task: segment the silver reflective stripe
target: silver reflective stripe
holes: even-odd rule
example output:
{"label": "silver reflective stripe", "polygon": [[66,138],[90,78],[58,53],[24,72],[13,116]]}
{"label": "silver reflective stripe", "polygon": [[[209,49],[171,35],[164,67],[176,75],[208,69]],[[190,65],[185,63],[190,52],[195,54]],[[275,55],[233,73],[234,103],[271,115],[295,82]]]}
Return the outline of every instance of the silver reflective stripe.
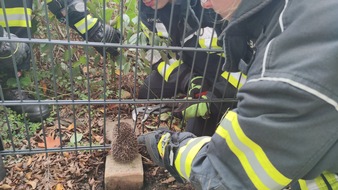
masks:
{"label": "silver reflective stripe", "polygon": [[[234,147],[230,148],[238,158],[240,161],[245,170],[248,175],[254,175],[257,177],[251,176],[248,177],[251,179],[254,177],[255,180],[259,180],[262,184],[269,189],[282,189],[283,185],[277,183],[274,179],[270,177],[263,165],[262,166],[257,158],[258,155],[248,146],[241,141],[236,133],[232,124],[228,119],[224,119],[221,123],[221,127],[226,131],[227,131],[229,135],[229,139],[226,139],[226,141],[230,147],[232,142]],[[243,159],[244,160],[248,163],[242,163]],[[255,184],[256,184],[255,181],[251,181]]]}
{"label": "silver reflective stripe", "polygon": [[209,27],[205,27],[200,30],[199,39],[199,43],[202,48],[213,49],[221,49],[223,48],[217,45],[218,37],[215,30],[214,29]]}
{"label": "silver reflective stripe", "polygon": [[169,36],[168,32],[164,24],[162,23],[156,23],[155,27],[156,27],[158,35],[158,36],[168,38]]}
{"label": "silver reflective stripe", "polygon": [[[195,156],[202,146],[206,143],[210,141],[211,137],[200,137],[189,140],[184,150],[181,154],[180,161],[179,159],[180,165],[180,169],[179,169],[183,177],[188,180],[190,176],[191,168],[191,166],[193,158],[191,158],[191,156],[195,157]],[[187,163],[189,162],[190,159],[191,163]],[[198,149],[194,148],[197,147]],[[190,165],[187,165],[188,164]]]}
{"label": "silver reflective stripe", "polygon": [[[24,27],[31,26],[31,15],[19,14],[6,14],[6,16],[9,27]],[[6,26],[5,16],[2,14],[0,14],[0,25],[5,26]],[[28,24],[27,25],[26,19],[26,15],[27,17]]]}

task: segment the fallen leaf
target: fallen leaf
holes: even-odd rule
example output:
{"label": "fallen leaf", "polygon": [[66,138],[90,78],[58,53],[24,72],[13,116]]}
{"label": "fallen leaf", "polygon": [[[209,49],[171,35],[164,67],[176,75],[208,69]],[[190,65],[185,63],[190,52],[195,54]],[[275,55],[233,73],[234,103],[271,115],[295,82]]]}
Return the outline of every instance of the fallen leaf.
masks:
{"label": "fallen leaf", "polygon": [[31,164],[33,159],[31,158],[33,157],[29,157],[28,161],[27,161],[26,165],[28,168]]}
{"label": "fallen leaf", "polygon": [[48,94],[47,93],[47,83],[46,85],[45,81],[41,81],[40,84],[42,88],[44,95]]}
{"label": "fallen leaf", "polygon": [[73,129],[74,129],[74,123],[72,123],[68,126],[67,130],[70,131]]}
{"label": "fallen leaf", "polygon": [[112,110],[118,107],[120,105],[116,104],[109,104],[107,107],[108,110]]}
{"label": "fallen leaf", "polygon": [[31,179],[32,175],[33,172],[29,172],[25,174],[25,176],[29,181]]}
{"label": "fallen leaf", "polygon": [[180,132],[183,130],[178,126],[174,124],[173,125],[173,126],[175,130],[175,131]]}
{"label": "fallen leaf", "polygon": [[101,141],[103,137],[98,135],[93,135],[93,138],[98,142],[100,142]]}
{"label": "fallen leaf", "polygon": [[153,171],[151,175],[154,176],[156,176],[157,172],[159,168],[160,167],[156,167]]}
{"label": "fallen leaf", "polygon": [[59,147],[60,145],[60,138],[54,138],[56,139],[52,138],[54,137],[48,136],[46,138],[46,147],[45,147],[45,143],[44,142],[40,143],[38,143],[38,147],[43,148],[47,148]]}
{"label": "fallen leaf", "polygon": [[[76,135],[74,134],[71,136],[70,141],[72,143],[78,142],[81,141],[81,140],[83,136],[83,134],[78,132],[77,131]],[[75,138],[76,136],[76,140]]]}
{"label": "fallen leaf", "polygon": [[70,154],[67,152],[63,152],[63,156],[67,158],[69,158]]}
{"label": "fallen leaf", "polygon": [[164,181],[160,182],[163,184],[167,184],[175,181],[175,178],[174,177],[170,177]]}
{"label": "fallen leaf", "polygon": [[36,189],[37,184],[37,180],[33,180],[35,181],[31,181],[25,182],[28,184],[33,188],[31,189]]}
{"label": "fallen leaf", "polygon": [[121,89],[121,99],[127,99],[131,97],[131,93],[125,90]]}
{"label": "fallen leaf", "polygon": [[83,67],[82,70],[83,74],[87,74],[88,72],[88,68],[87,67]]}
{"label": "fallen leaf", "polygon": [[0,185],[0,189],[4,189],[4,190],[8,189],[12,189],[12,187],[11,186],[7,184],[2,184],[4,185]]}
{"label": "fallen leaf", "polygon": [[115,74],[119,76],[120,74],[121,76],[121,74],[120,70],[116,69],[115,72]]}
{"label": "fallen leaf", "polygon": [[160,121],[167,121],[170,117],[171,116],[167,113],[163,113],[161,114],[160,115]]}
{"label": "fallen leaf", "polygon": [[64,188],[62,184],[58,183],[56,186],[55,190],[64,190]]}

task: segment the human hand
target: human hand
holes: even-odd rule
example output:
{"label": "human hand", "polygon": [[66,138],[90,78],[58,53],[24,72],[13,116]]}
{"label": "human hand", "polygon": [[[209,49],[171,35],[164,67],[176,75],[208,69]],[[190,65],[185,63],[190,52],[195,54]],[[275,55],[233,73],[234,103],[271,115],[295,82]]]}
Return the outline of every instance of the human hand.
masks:
{"label": "human hand", "polygon": [[[0,44],[0,59],[3,71],[4,70],[10,71],[14,71],[14,69],[13,60],[17,67],[17,71],[23,70],[27,70],[28,68],[29,70],[31,53],[28,44],[24,43],[14,42],[9,42],[1,41]],[[13,39],[18,38],[16,35],[8,33],[1,27],[0,28],[0,36],[2,37],[9,38]]]}
{"label": "human hand", "polygon": [[[209,103],[207,102],[194,103],[190,102],[187,102],[180,104],[179,107],[175,109],[172,113],[175,117],[186,120],[196,117],[201,117],[205,119],[208,119],[210,115]],[[202,96],[201,98],[206,100],[207,98],[206,96]]]}
{"label": "human hand", "polygon": [[154,131],[146,134],[140,135],[137,140],[139,145],[146,146],[148,153],[153,161],[158,165],[162,167],[165,167],[178,182],[184,182],[183,178],[179,174],[175,167],[175,163],[174,163],[179,147],[184,145],[190,138],[196,137],[191,133],[186,132],[178,133],[167,130],[169,129],[164,129],[160,128],[160,129]]}
{"label": "human hand", "polygon": [[[96,30],[94,34],[89,34],[89,41],[96,42],[116,43],[119,43],[122,37],[121,32],[106,24],[104,24],[99,21],[99,26],[97,32]],[[119,55],[119,52],[117,47],[110,47],[94,46],[95,49],[102,55],[103,55],[103,51],[105,47],[106,48],[106,52],[110,53],[112,56],[116,56]]]}
{"label": "human hand", "polygon": [[209,86],[206,81],[203,81],[203,77],[201,76],[196,76],[192,78],[190,82],[187,95],[188,97],[197,98],[203,95],[205,95],[207,90],[208,90]]}

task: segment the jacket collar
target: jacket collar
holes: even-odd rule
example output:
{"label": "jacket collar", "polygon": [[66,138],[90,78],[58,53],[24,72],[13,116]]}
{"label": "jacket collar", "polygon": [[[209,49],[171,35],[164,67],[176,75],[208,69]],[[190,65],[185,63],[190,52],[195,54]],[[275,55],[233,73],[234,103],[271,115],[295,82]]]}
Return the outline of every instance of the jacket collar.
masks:
{"label": "jacket collar", "polygon": [[231,31],[233,27],[233,26],[237,25],[241,23],[253,15],[261,10],[265,7],[271,2],[274,0],[242,0],[239,6],[235,12],[234,12],[233,16],[228,25],[225,29],[220,36],[221,37],[225,36],[225,32]]}

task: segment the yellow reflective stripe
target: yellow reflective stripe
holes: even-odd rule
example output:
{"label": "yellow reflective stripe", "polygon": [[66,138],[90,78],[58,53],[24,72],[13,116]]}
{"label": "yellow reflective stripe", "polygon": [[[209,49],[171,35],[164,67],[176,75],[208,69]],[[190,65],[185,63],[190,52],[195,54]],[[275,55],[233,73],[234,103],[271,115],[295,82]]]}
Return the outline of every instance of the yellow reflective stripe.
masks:
{"label": "yellow reflective stripe", "polygon": [[[321,175],[313,180],[300,180],[298,181],[301,190],[311,190],[315,189],[322,190],[334,189],[338,189],[338,176],[332,173],[325,171],[322,173],[323,175]],[[324,177],[328,183],[330,187],[329,188],[323,178]]]}
{"label": "yellow reflective stripe", "polygon": [[332,173],[326,171],[324,172],[323,173],[323,174],[328,182],[330,184],[332,189],[338,189],[338,176]]}
{"label": "yellow reflective stripe", "polygon": [[304,180],[299,180],[298,183],[299,181],[300,189],[303,190],[309,190],[306,184],[306,181]]}
{"label": "yellow reflective stripe", "polygon": [[170,133],[166,133],[162,135],[157,145],[158,151],[161,157],[163,158],[165,153],[165,149],[168,144],[171,137],[171,134]]}
{"label": "yellow reflective stripe", "polygon": [[225,119],[221,122],[221,126],[217,128],[216,133],[225,139],[225,140],[232,152],[236,155],[245,171],[250,179],[257,189],[275,189],[284,187],[290,183],[291,179],[287,178],[276,169],[270,161],[260,146],[247,137],[241,128],[238,122],[237,115],[235,112],[230,111],[225,117]]}
{"label": "yellow reflective stripe", "polygon": [[164,61],[159,64],[157,68],[159,73],[160,73],[165,80],[166,81],[168,81],[169,77],[174,69],[176,68],[182,63],[181,60],[175,60],[177,61],[169,60],[169,65],[164,62]]}
{"label": "yellow reflective stripe", "polygon": [[[323,190],[328,190],[327,186],[325,182],[320,175],[319,177],[315,178],[314,181],[316,185],[316,189]],[[311,189],[313,189],[312,187]]]}
{"label": "yellow reflective stripe", "polygon": [[218,43],[218,41],[217,37],[213,37],[213,38],[210,42],[210,39],[200,38],[199,41],[199,45],[202,47],[200,48],[216,49],[222,49],[222,47],[218,46],[217,41]]}
{"label": "yellow reflective stripe", "polygon": [[237,156],[241,163],[245,171],[248,175],[248,176],[256,188],[262,190],[269,190],[269,188],[263,183],[261,181],[255,173],[253,169],[251,167],[248,160],[245,157],[245,153],[241,152],[241,150],[237,148],[235,144],[233,143],[229,134],[226,130],[220,127],[218,127],[216,131],[216,133],[226,140],[229,147],[233,153]]}
{"label": "yellow reflective stripe", "polygon": [[[31,27],[31,19],[32,9],[28,8],[26,9],[27,11],[27,15],[26,14],[25,9],[25,8],[20,7],[22,8],[6,8],[6,17],[8,24],[9,27]],[[2,26],[6,26],[6,22],[3,10],[1,8],[0,11],[0,25]],[[27,16],[27,18],[25,17]]]}
{"label": "yellow reflective stripe", "polygon": [[200,137],[189,140],[187,144],[181,147],[178,152],[177,156],[175,160],[175,167],[181,176],[188,180],[190,178],[191,168],[192,163],[195,157],[199,151],[206,143],[210,142],[211,138],[212,137]]}
{"label": "yellow reflective stripe", "polygon": [[224,57],[225,59],[225,53],[218,53],[217,55],[221,57]]}
{"label": "yellow reflective stripe", "polygon": [[[86,33],[86,29],[89,30],[95,25],[98,19],[97,18],[93,18],[91,15],[87,15],[87,17],[82,19],[74,25],[81,34],[82,34]],[[87,21],[87,29],[86,26],[86,19]]]}
{"label": "yellow reflective stripe", "polygon": [[19,48],[19,44],[17,42],[16,46],[16,50],[15,48],[14,52],[12,52],[12,54],[6,57],[0,57],[0,59],[6,59],[11,57],[17,52]]}
{"label": "yellow reflective stripe", "polygon": [[224,71],[221,76],[229,82],[230,84],[236,88],[240,89],[246,82],[247,76],[239,72],[236,72],[236,73]]}

